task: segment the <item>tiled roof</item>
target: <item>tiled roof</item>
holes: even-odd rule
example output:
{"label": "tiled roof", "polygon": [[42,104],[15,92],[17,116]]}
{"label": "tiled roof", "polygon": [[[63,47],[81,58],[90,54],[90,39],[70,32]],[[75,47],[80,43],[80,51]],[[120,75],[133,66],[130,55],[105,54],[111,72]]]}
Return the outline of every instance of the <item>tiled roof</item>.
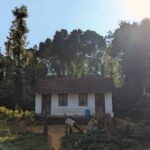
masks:
{"label": "tiled roof", "polygon": [[99,92],[112,92],[114,88],[113,82],[108,78],[102,78],[98,77],[96,78],[57,78],[43,79],[38,81],[36,85],[36,89],[35,92],[38,93],[46,94],[51,93],[68,93],[91,92],[91,93],[94,92],[94,93]]}

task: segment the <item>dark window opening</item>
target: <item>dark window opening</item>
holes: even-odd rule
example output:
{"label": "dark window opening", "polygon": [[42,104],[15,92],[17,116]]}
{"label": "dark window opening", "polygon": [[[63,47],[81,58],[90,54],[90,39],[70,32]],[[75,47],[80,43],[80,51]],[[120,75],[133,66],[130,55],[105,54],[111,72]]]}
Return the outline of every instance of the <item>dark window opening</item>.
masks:
{"label": "dark window opening", "polygon": [[146,86],[145,89],[145,93],[150,93],[150,86]]}
{"label": "dark window opening", "polygon": [[65,93],[60,93],[59,96],[59,106],[67,106],[68,104],[67,105],[68,101],[68,95]]}
{"label": "dark window opening", "polygon": [[88,106],[88,94],[86,93],[79,93],[78,98],[79,107],[80,106]]}

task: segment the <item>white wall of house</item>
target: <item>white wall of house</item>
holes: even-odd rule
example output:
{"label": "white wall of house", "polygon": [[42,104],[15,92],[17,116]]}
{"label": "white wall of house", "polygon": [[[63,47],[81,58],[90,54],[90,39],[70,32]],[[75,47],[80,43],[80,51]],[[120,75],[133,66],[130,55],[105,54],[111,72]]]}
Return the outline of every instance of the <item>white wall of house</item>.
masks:
{"label": "white wall of house", "polygon": [[[95,93],[89,93],[88,96],[88,106],[79,106],[78,101],[78,94],[68,94],[68,105],[66,106],[59,106],[58,94],[51,94],[51,115],[54,116],[64,116],[64,114],[71,115],[75,115],[75,114],[79,116],[84,116],[87,109],[90,110],[91,115],[95,115]],[[112,115],[110,116],[112,117],[114,116],[112,106],[112,93],[105,93],[105,113]],[[42,110],[42,95],[38,94],[36,94],[35,107],[35,113],[40,114]]]}
{"label": "white wall of house", "polygon": [[58,94],[52,94],[51,99],[51,107],[52,105],[51,111],[51,115],[56,116],[61,116],[65,114],[70,115],[75,115],[75,114],[79,116],[81,116],[85,115],[85,110],[89,109],[92,116],[93,115],[95,114],[95,104],[94,100],[95,98],[94,94],[88,94],[88,106],[79,106],[78,103],[78,94],[68,94],[68,105],[66,106],[59,106],[58,103],[59,103],[58,98]]}
{"label": "white wall of house", "polygon": [[41,114],[42,110],[42,95],[40,94],[36,94],[35,97],[35,113],[37,114]]}
{"label": "white wall of house", "polygon": [[112,118],[113,117],[114,117],[113,109],[112,98],[112,93],[108,92],[110,93],[105,93],[105,112],[106,114],[110,114]]}

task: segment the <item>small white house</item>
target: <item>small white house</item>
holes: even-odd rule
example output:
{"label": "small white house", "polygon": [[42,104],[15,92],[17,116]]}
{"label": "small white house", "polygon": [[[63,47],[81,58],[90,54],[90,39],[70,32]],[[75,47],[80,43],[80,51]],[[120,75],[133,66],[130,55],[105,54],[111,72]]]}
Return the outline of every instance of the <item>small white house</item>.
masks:
{"label": "small white house", "polygon": [[111,117],[115,116],[114,115],[113,111],[112,96],[112,92],[114,87],[112,82],[110,79],[106,78],[100,78],[93,77],[95,78],[52,78],[43,80],[39,80],[36,86],[35,107],[35,113],[37,114],[41,114],[46,111],[51,116],[55,116],[57,117],[64,116],[64,114],[71,115],[85,116],[85,114],[87,111],[92,115],[110,114]]}

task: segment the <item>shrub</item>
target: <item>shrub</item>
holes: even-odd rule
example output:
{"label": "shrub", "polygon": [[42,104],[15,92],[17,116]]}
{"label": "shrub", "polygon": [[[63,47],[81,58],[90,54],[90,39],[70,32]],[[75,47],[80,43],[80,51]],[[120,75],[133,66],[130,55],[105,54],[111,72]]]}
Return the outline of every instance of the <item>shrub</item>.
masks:
{"label": "shrub", "polygon": [[136,140],[131,138],[122,137],[122,136],[118,134],[119,135],[115,135],[105,132],[99,131],[94,133],[88,134],[83,134],[75,133],[71,135],[62,137],[61,140],[61,150],[121,150],[127,150],[131,149],[134,150],[138,150],[139,145],[136,143],[140,143]]}
{"label": "shrub", "polygon": [[19,110],[15,110],[9,109],[3,106],[1,106],[0,109],[0,119],[3,120],[3,119],[10,120],[17,120],[15,121],[23,119],[27,119],[32,121],[34,117],[34,112],[32,111],[25,110],[27,111]]}

